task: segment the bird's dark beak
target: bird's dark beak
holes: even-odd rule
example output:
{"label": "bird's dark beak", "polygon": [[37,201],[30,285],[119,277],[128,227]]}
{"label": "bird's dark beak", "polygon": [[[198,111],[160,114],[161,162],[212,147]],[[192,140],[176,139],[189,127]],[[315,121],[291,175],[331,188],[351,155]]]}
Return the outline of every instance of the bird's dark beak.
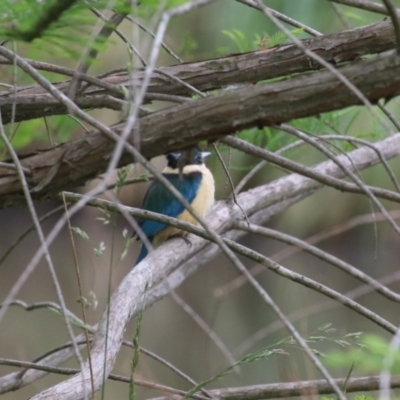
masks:
{"label": "bird's dark beak", "polygon": [[212,154],[209,152],[201,152],[202,161],[203,160],[204,160],[209,156]]}

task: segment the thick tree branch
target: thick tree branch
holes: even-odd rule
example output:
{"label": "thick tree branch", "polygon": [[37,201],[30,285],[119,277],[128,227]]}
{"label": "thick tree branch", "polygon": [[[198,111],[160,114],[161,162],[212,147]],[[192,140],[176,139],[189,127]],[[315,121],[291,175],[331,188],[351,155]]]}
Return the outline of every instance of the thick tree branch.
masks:
{"label": "thick tree branch", "polygon": [[[299,200],[309,195],[322,186],[320,183],[296,174],[292,174],[271,183],[238,195],[240,204],[247,205],[246,210],[249,214],[250,221],[259,223],[263,223],[271,217]],[[146,295],[146,307],[150,307],[155,302],[166,296],[170,291],[184,281],[200,265],[207,262],[217,254],[219,250],[217,246],[211,244],[196,254],[197,248],[189,254],[190,260],[169,276],[167,281],[163,281],[154,287],[149,289]],[[210,218],[218,229],[225,232],[230,228],[232,220],[241,219],[243,216],[241,211],[236,207],[228,203],[219,202],[215,208]],[[0,393],[8,391],[12,388],[26,385],[44,375],[40,372],[28,370],[21,380],[17,372],[0,378]],[[361,148],[350,153],[353,161],[352,168],[363,169],[380,162],[380,158],[375,151],[369,148]],[[396,156],[400,150],[400,135],[396,135],[376,144],[386,159]],[[344,172],[331,161],[327,161],[315,167],[322,174],[338,177],[342,177]],[[173,241],[166,244],[161,251],[164,259],[177,260],[178,255],[176,245]],[[71,357],[73,353],[69,347],[61,357],[50,356],[41,362],[47,365],[57,365]],[[225,237],[235,241],[244,235],[244,231],[234,230],[226,233]],[[196,242],[201,239],[193,237],[192,242]],[[183,246],[182,251],[186,252],[187,248]],[[80,336],[78,340],[82,340],[84,336]]]}
{"label": "thick tree branch", "polygon": [[[227,135],[249,127],[277,124],[298,118],[316,115],[320,113],[359,104],[359,99],[352,93],[327,70],[270,84],[251,86],[224,92],[215,96],[197,100],[165,109],[140,119],[141,153],[148,158],[179,148],[191,146],[202,140],[213,141]],[[59,191],[80,185],[104,172],[114,148],[114,143],[99,132],[92,132],[83,137],[21,159],[22,166],[30,170],[29,181],[35,199],[44,199],[56,196]],[[357,86],[371,102],[376,102],[381,98],[391,98],[400,92],[400,59],[394,54],[383,56],[373,60],[360,62],[342,67],[340,71]],[[0,208],[24,202],[24,198],[15,172],[9,169],[0,168]],[[132,162],[132,157],[126,154],[120,160],[119,167]],[[119,133],[124,129],[124,123],[113,127],[114,132]]]}
{"label": "thick tree branch", "polygon": [[[311,60],[294,44],[285,44],[268,49],[233,55],[205,61],[190,63],[183,63],[173,66],[160,68],[160,70],[176,77],[203,91],[218,89],[231,85],[251,83],[292,74],[321,69],[320,65]],[[326,60],[335,64],[357,60],[363,55],[379,53],[396,48],[396,42],[393,27],[390,21],[384,21],[379,23],[302,41],[305,47],[322,57]],[[11,121],[11,112],[13,105],[17,104],[15,122],[46,116],[67,113],[67,109],[55,100],[38,85],[34,85],[0,94],[0,103],[4,123]],[[90,86],[83,94],[76,98],[76,104],[83,109],[102,108],[121,110],[123,105],[111,96],[123,97],[123,93],[116,94],[114,90],[109,90],[95,86]],[[154,72],[147,93],[183,95],[190,96],[193,92],[164,75]],[[123,86],[129,90],[131,84],[129,72],[119,72],[109,75],[101,80],[106,84],[111,84],[115,87]],[[66,94],[72,80],[67,80],[54,85]],[[144,72],[140,71],[134,74],[135,83],[140,84],[144,77]],[[0,59],[0,63],[10,64],[8,60]],[[147,102],[152,101],[148,97]]]}
{"label": "thick tree branch", "polygon": [[[141,311],[144,302],[148,307],[154,300],[153,291],[159,286],[165,284],[164,277],[169,276],[179,263],[196,254],[207,245],[206,241],[195,236],[189,236],[192,244],[189,250],[184,246],[178,246],[172,241],[167,242],[153,252],[126,276],[114,294],[111,300],[108,324],[106,310],[96,333],[92,349],[92,358],[95,387],[101,387],[105,358],[107,371],[111,371],[122,342],[125,327],[131,317]],[[255,217],[257,213],[281,202],[285,202],[321,187],[319,183],[296,174],[282,178],[267,185],[263,185],[238,195],[238,200],[249,217]],[[33,398],[38,400],[59,398],[76,400],[82,398],[81,374],[52,387]],[[230,229],[232,221],[243,217],[239,208],[225,202],[219,202],[207,220],[214,231],[222,232]],[[351,169],[362,169],[373,164],[380,162],[376,152],[369,148],[361,148],[350,153],[351,161],[345,155],[337,157]],[[383,155],[387,158],[397,155],[400,148],[400,135],[396,135],[376,144]],[[343,172],[333,161],[327,161],[315,167],[322,173],[339,177],[343,176]],[[183,281],[171,281],[166,285],[164,295]],[[88,375],[84,384],[90,389],[90,380]],[[108,339],[107,354],[104,358],[105,344]]]}

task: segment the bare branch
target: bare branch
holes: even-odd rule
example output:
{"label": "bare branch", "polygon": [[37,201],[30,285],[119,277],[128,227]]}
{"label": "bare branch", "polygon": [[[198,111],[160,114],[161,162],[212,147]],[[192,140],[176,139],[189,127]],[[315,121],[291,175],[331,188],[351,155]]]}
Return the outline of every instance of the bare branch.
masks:
{"label": "bare branch", "polygon": [[[136,25],[142,30],[148,34],[154,39],[155,38],[155,34],[149,29],[138,21],[132,18],[132,17],[128,15],[127,14],[126,19]],[[162,41],[161,45],[168,54],[169,54],[179,62],[184,62],[179,56],[174,53],[172,49],[171,49],[163,42]]]}
{"label": "bare branch", "polygon": [[[333,2],[364,10],[385,15],[389,15],[389,13],[386,7],[380,4],[376,3],[366,0],[331,0],[329,1]],[[398,14],[400,11],[400,9],[397,9]]]}
{"label": "bare branch", "polygon": [[396,9],[396,8],[393,3],[392,0],[383,0],[383,4],[384,3],[393,24],[396,36],[397,44],[397,52],[399,56],[400,54],[400,9]]}
{"label": "bare branch", "polygon": [[[148,158],[180,148],[194,145],[202,140],[213,140],[248,127],[275,124],[359,103],[357,97],[349,93],[348,89],[327,71],[316,73],[306,77],[296,77],[282,82],[247,87],[171,107],[140,119],[141,139],[141,153]],[[114,144],[100,132],[94,132],[80,138],[47,150],[21,160],[22,166],[30,169],[31,173],[29,182],[32,188],[38,185],[52,173],[52,177],[43,188],[32,194],[35,199],[43,199],[54,197],[60,190],[75,187],[96,176],[107,168],[110,155],[114,149]],[[392,97],[400,91],[400,60],[395,56],[389,55],[378,59],[344,67],[340,70],[358,86],[371,101],[377,101],[382,97]],[[16,176],[9,170],[5,171],[0,168],[0,207],[22,202],[21,189]],[[102,127],[102,132],[113,137],[125,128],[125,124],[113,126],[113,131]],[[131,155],[124,153],[118,165],[123,166],[132,161]],[[203,115],[209,116],[205,121]],[[70,165],[74,166],[72,174]]]}
{"label": "bare branch", "polygon": [[[224,356],[230,364],[234,364],[236,360],[235,360],[233,356],[227,347],[221,339],[193,308],[182,299],[175,291],[171,291],[171,297],[193,320],[205,333],[214,343]],[[236,372],[240,372],[240,369],[236,367]]]}
{"label": "bare branch", "polygon": [[[336,226],[325,231],[320,232],[304,240],[310,245],[314,245],[329,238],[333,237],[363,224],[382,222],[386,219],[380,212],[376,214],[368,214],[355,217],[350,220]],[[247,283],[247,281],[244,277],[239,276],[226,284],[214,290],[214,296],[219,297],[225,296]],[[292,247],[288,247],[274,254],[270,257],[276,261],[280,261],[293,255],[302,250],[300,248]],[[261,265],[257,265],[250,269],[250,272],[255,276],[266,271]],[[400,218],[400,210],[390,212],[392,217],[398,219]],[[376,290],[372,287],[368,286],[368,293]],[[390,282],[390,280],[384,282],[385,285]],[[346,294],[346,297],[352,298],[351,296]],[[382,283],[381,280],[378,281]]]}
{"label": "bare branch", "polygon": [[[36,212],[35,207],[30,194],[26,178],[17,155],[5,133],[1,118],[1,111],[0,114],[0,136],[4,144],[11,155],[13,161],[17,168],[17,173],[21,184],[31,217],[35,226],[41,245],[44,249],[45,258],[60,305],[63,312],[64,321],[67,329],[68,334],[73,344],[74,351],[82,370],[82,379],[85,379],[83,367],[83,359],[79,348],[75,342],[75,339],[71,324],[67,315],[67,309],[60,285],[48,247],[45,241],[45,237]],[[8,306],[7,303],[0,309],[0,322],[5,314]],[[14,294],[12,289],[11,292],[8,296],[10,299]],[[82,388],[84,393],[86,399],[86,388]]]}
{"label": "bare branch", "polygon": [[[63,368],[50,366],[46,365],[23,361],[0,358],[0,365],[4,365],[20,367],[24,368],[53,373],[65,375],[74,375],[79,373],[79,369],[73,368]],[[185,391],[179,390],[163,385],[156,383],[138,379],[135,379],[135,385],[142,386],[151,389],[155,389],[164,392],[174,394],[185,395]],[[113,374],[108,375],[108,379],[112,380],[126,383],[130,383],[131,378],[119,375]],[[207,397],[197,395],[192,397],[198,399],[207,399]]]}
{"label": "bare branch", "polygon": [[320,144],[317,140],[294,128],[288,125],[282,124],[281,129],[294,135],[315,147],[317,149],[329,158],[333,160],[339,167],[343,169],[347,176],[351,178],[360,189],[363,193],[364,192],[371,201],[380,211],[384,215],[385,215],[388,221],[396,233],[400,234],[400,228],[394,219],[392,219],[387,210],[371,191],[358,175],[349,169],[337,159],[334,153],[324,146]]}
{"label": "bare branch", "polygon": [[306,242],[289,235],[270,229],[256,225],[248,225],[245,223],[238,223],[234,225],[239,229],[259,234],[287,243],[313,255],[340,269],[350,275],[369,285],[380,294],[393,301],[400,302],[400,294],[394,292],[357,268],[334,256],[311,245]]}
{"label": "bare branch", "polygon": [[[279,12],[270,8],[269,9],[274,16],[279,19],[288,24],[301,29],[313,36],[321,36],[323,35],[319,32],[313,29],[302,23],[291,18],[286,15]],[[262,10],[260,6],[253,0],[235,0],[238,1],[238,2],[256,9],[258,10]]]}
{"label": "bare branch", "polygon": [[[364,193],[364,190],[355,184],[350,183],[344,180],[321,174],[314,168],[310,168],[286,158],[279,156],[276,154],[260,148],[242,140],[234,137],[226,137],[221,141],[234,148],[264,159],[270,162],[290,171],[298,173],[320,182],[328,186],[333,187],[342,191],[346,191],[354,193]],[[368,190],[372,192],[375,196],[387,199],[396,202],[400,202],[400,194],[389,190],[368,186]]]}
{"label": "bare branch", "polygon": [[[235,387],[223,389],[216,389],[209,391],[220,400],[254,400],[263,399],[284,398],[300,396],[310,393],[317,393],[321,395],[326,394],[333,394],[332,390],[324,380],[316,380],[312,381],[292,382],[283,383],[264,384],[242,387]],[[365,391],[374,391],[379,389],[379,376],[371,376],[367,377],[351,378],[346,381],[346,378],[335,379],[336,384],[342,388],[346,382],[346,392],[351,393]],[[390,383],[391,389],[400,388],[400,377],[393,377]],[[171,397],[164,397],[154,398],[151,400],[171,400]],[[177,396],[172,396],[172,400],[177,400]]]}
{"label": "bare branch", "polygon": [[[189,251],[185,246],[176,246],[173,240],[167,242],[151,253],[127,275],[113,296],[110,305],[110,312],[109,331],[107,332],[104,318],[100,324],[93,347],[92,357],[94,376],[102,376],[103,370],[105,336],[109,338],[107,361],[107,372],[111,369],[122,341],[123,334],[126,322],[142,308],[143,293],[148,290],[146,307],[155,299],[151,291],[164,283],[162,277],[167,276],[173,271],[180,262],[196,254],[206,245],[205,241],[194,236],[190,236],[192,246]],[[249,216],[249,220],[253,216],[258,219],[257,213],[285,199],[284,204],[293,198],[297,201],[299,195],[308,195],[321,186],[319,183],[295,174],[276,181],[268,185],[264,185],[238,195],[238,201]],[[242,215],[238,208],[232,209],[230,205],[219,202],[207,220],[213,230],[220,232],[230,228],[232,220],[240,219]],[[347,162],[349,166],[354,166],[361,169],[370,165],[373,161],[378,162],[379,158],[375,152],[368,148],[360,148],[350,153],[353,162],[351,164],[345,156],[340,156],[342,162]],[[376,144],[386,158],[396,155],[400,146],[400,134]],[[71,381],[64,382],[54,387],[47,392],[53,396],[58,393],[66,391],[72,395],[80,386],[75,384],[81,379],[78,375]],[[342,176],[344,172],[331,161],[327,161],[317,167],[320,173]],[[169,281],[165,288],[164,295],[182,281]],[[148,282],[152,282],[150,289],[146,288]],[[87,377],[85,384],[90,386],[90,382]],[[191,262],[192,267],[197,267]]]}
{"label": "bare branch", "polygon": [[[296,44],[284,44],[273,48],[197,62],[157,68],[157,71],[179,78],[201,91],[213,90],[243,83],[251,83],[286,75],[320,69],[321,65],[312,61],[297,48]],[[363,55],[379,53],[396,48],[396,42],[393,27],[390,21],[384,21],[379,23],[302,41],[303,45],[308,49],[328,61],[335,64],[358,60]],[[10,122],[10,108],[14,100],[17,105],[16,121],[37,118],[46,115],[66,114],[67,109],[61,105],[57,105],[40,86],[30,86],[2,93],[0,97],[4,123]],[[131,84],[130,75],[126,72],[117,72],[102,79],[104,85],[112,84],[113,91],[99,90],[98,85],[89,87],[83,94],[77,97],[76,104],[82,108],[103,108],[120,109],[116,102],[102,100],[108,95],[123,97],[122,92],[113,89],[123,85],[128,91]],[[192,95],[192,90],[154,73],[148,88],[148,93],[170,94],[177,95]],[[69,80],[53,85],[66,94],[71,81]],[[133,74],[134,82],[141,83],[144,78],[144,72],[139,71]],[[31,60],[31,65],[37,68],[45,68],[39,64]],[[10,61],[0,60],[0,63],[10,63]]]}
{"label": "bare branch", "polygon": [[[117,28],[122,22],[128,14],[128,13],[115,12],[107,21],[101,13],[94,9],[92,9],[95,15],[102,19],[105,23],[100,31],[97,36],[96,41],[105,42],[109,37]],[[87,54],[83,56],[83,62],[78,66],[77,71],[79,73],[86,73],[90,67],[91,64],[98,54],[99,50],[93,47],[88,50]],[[126,1],[125,7],[129,6],[131,1]]]}

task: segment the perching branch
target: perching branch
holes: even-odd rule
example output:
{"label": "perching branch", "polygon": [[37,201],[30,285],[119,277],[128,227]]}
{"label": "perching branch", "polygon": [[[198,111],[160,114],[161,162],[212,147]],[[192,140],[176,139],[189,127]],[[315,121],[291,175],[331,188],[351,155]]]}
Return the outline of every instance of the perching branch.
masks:
{"label": "perching branch", "polygon": [[[99,326],[92,349],[92,358],[95,386],[100,385],[103,371],[104,355],[104,343],[108,336],[107,370],[111,370],[120,347],[126,323],[142,308],[143,295],[146,291],[146,304],[150,305],[154,298],[153,291],[163,284],[162,276],[169,276],[179,263],[195,255],[207,244],[204,240],[194,236],[189,236],[193,246],[189,249],[184,246],[176,246],[173,240],[166,243],[152,253],[126,276],[114,294],[110,304],[109,332],[106,336],[104,316]],[[268,185],[264,185],[238,195],[238,200],[249,216],[250,220],[265,209],[281,202],[285,202],[300,195],[309,194],[321,186],[319,183],[298,175],[294,174],[278,180]],[[219,202],[207,220],[214,231],[226,231],[230,227],[232,220],[242,219],[242,212],[237,208],[232,209],[230,204]],[[37,399],[53,398],[62,393],[63,398],[70,396],[80,399],[82,394],[81,377],[77,375],[69,380],[61,383],[42,393]],[[368,148],[361,148],[349,153],[352,163],[344,156],[337,157],[350,168],[356,168],[361,169],[371,165],[379,160],[376,152]],[[397,155],[400,148],[400,135],[396,135],[376,144],[378,148],[386,158]],[[319,172],[339,177],[343,175],[343,171],[330,160],[317,166]],[[164,295],[183,280],[169,281]],[[84,384],[90,389],[90,381],[88,377]],[[152,283],[148,289],[148,282]]]}
{"label": "perching branch", "polygon": [[[4,48],[0,52],[11,63],[30,75],[41,87],[16,88],[0,95],[0,108],[7,121],[20,121],[43,116],[70,113],[86,122],[97,130],[71,142],[49,148],[40,153],[14,158],[15,164],[0,165],[0,208],[25,202],[26,197],[41,200],[56,197],[60,191],[81,185],[107,171],[104,187],[114,169],[137,160],[148,166],[142,156],[150,158],[168,151],[193,145],[201,140],[220,140],[244,128],[268,126],[357,104],[371,104],[397,96],[400,90],[400,62],[394,54],[385,54],[374,59],[362,60],[362,56],[395,49],[396,43],[393,27],[389,21],[300,42],[304,49],[314,52],[304,54],[296,44],[285,44],[274,48],[199,62],[155,69],[159,48],[172,14],[167,10],[162,17],[152,46],[150,67],[143,71],[121,72],[102,77],[75,76],[88,82],[72,101],[66,95],[73,79],[53,85],[41,79],[34,66]],[[39,394],[34,398],[81,398],[96,391],[104,382],[104,376],[110,374],[121,345],[124,331],[132,315],[168,294],[199,266],[220,252],[217,246],[194,236],[191,249],[168,242],[154,252],[125,278],[114,295],[98,327],[91,353],[92,367],[87,363],[76,376]],[[283,314],[268,293],[254,280],[226,244],[244,235],[233,222],[240,221],[243,216],[239,208],[243,208],[252,223],[260,223],[327,184],[348,191],[368,192],[371,198],[382,196],[399,202],[399,194],[386,190],[353,184],[339,179],[350,175],[355,171],[378,163],[399,153],[400,141],[399,134],[377,143],[378,152],[368,147],[351,152],[352,163],[345,156],[333,157],[338,165],[330,161],[315,166],[308,178],[294,174],[240,194],[237,205],[226,202],[218,203],[206,227],[209,239],[218,242],[241,272],[246,275],[263,299],[275,312],[305,350],[309,350],[287,316]],[[319,283],[276,265],[258,254],[236,246],[235,250],[276,270],[287,278],[301,283],[346,305],[359,314],[368,317],[369,310],[353,302],[348,302],[342,293],[319,289]],[[139,87],[139,95],[134,96],[134,105],[128,114],[128,122],[109,127],[97,121],[81,109],[106,108],[126,111],[131,104],[120,85],[126,88]],[[160,100],[178,104],[150,114],[138,114],[143,101]],[[338,386],[317,359],[315,364],[330,383],[339,398],[345,399]],[[391,332],[395,331],[394,325],[374,314],[369,316],[371,321]],[[182,10],[207,4],[212,0],[195,0],[178,7]],[[307,55],[321,57],[329,71],[315,72],[323,67],[310,59]],[[16,171],[23,172],[29,186],[21,187]],[[396,299],[398,295],[373,282],[380,291]],[[285,76],[285,81],[264,83],[259,81]],[[369,277],[352,270],[360,279],[372,283]],[[215,95],[205,92],[214,89],[227,89]],[[200,99],[191,99],[194,90],[202,94]],[[8,384],[13,388],[23,383],[21,379]],[[264,10],[259,1],[241,1],[246,4],[254,3]],[[100,192],[100,188],[86,197],[91,199]],[[331,64],[343,64],[337,71]],[[289,76],[305,72],[309,74]]]}

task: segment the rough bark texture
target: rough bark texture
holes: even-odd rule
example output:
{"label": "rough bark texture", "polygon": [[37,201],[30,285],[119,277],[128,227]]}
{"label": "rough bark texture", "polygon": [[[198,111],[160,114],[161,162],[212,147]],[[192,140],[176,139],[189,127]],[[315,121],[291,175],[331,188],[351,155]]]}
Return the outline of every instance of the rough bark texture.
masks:
{"label": "rough bark texture", "polygon": [[[322,71],[303,76],[296,76],[280,82],[247,86],[233,90],[227,90],[217,95],[192,101],[162,110],[140,119],[140,148],[143,155],[149,158],[175,149],[193,145],[202,140],[213,141],[246,128],[276,124],[354,105],[360,104],[360,100],[335,76],[330,71]],[[80,138],[26,157],[20,161],[30,172],[28,176],[34,199],[47,199],[56,196],[60,190],[64,190],[81,185],[105,171],[115,144],[99,132],[92,132]],[[355,62],[340,68],[340,72],[359,88],[368,99],[373,103],[382,98],[389,99],[397,95],[400,90],[400,58],[391,53],[372,60]],[[19,181],[15,173],[9,169],[0,168],[0,208],[21,203],[24,199]],[[120,167],[133,161],[129,155],[125,155],[120,162]],[[114,126],[114,131],[119,134],[124,124]]]}
{"label": "rough bark texture", "polygon": [[[292,74],[321,69],[320,65],[306,56],[295,44],[284,44],[272,48],[197,62],[180,64],[168,67],[160,67],[160,71],[178,78],[202,91],[214,90],[233,85],[253,83],[263,80],[286,76]],[[334,64],[358,60],[363,55],[379,53],[396,48],[396,43],[393,27],[389,20],[383,22],[311,39],[304,40],[303,44],[309,49]],[[10,122],[13,104],[17,104],[15,122],[46,116],[67,113],[67,109],[61,105],[39,86],[35,85],[3,93],[0,97],[0,104],[4,124]],[[76,104],[83,109],[104,108],[120,110],[122,106],[120,101],[111,96],[123,97],[122,90],[118,96],[115,92],[90,85],[84,93],[76,98]],[[192,95],[191,90],[157,71],[153,74],[148,93],[183,95]],[[120,86],[130,89],[130,80],[128,72],[118,72],[104,78],[103,82],[115,85],[116,90]],[[68,80],[55,84],[58,89],[66,93],[72,81]],[[142,83],[144,72],[138,72],[133,76],[137,83]],[[10,63],[0,59],[0,63]]]}

